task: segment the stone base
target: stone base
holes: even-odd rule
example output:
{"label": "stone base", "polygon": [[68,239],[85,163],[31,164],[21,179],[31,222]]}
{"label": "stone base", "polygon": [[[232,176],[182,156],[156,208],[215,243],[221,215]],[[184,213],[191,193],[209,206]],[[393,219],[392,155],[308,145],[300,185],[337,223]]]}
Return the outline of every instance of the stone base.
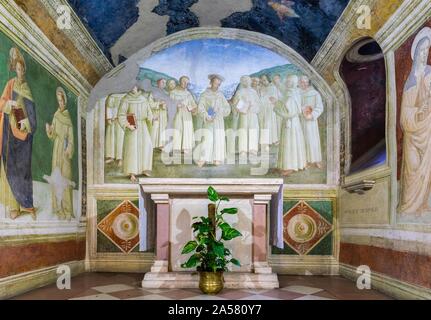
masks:
{"label": "stone base", "polygon": [[168,271],[168,261],[160,260],[156,260],[151,268],[151,273],[167,273]]}
{"label": "stone base", "polygon": [[[142,284],[142,288],[181,288],[186,289],[195,288],[199,288],[199,274],[196,272],[170,272],[162,273],[150,272],[145,274]],[[254,273],[224,272],[224,277],[225,281],[224,288],[235,289],[270,289],[279,288],[279,283],[277,274],[273,273],[258,274]]]}

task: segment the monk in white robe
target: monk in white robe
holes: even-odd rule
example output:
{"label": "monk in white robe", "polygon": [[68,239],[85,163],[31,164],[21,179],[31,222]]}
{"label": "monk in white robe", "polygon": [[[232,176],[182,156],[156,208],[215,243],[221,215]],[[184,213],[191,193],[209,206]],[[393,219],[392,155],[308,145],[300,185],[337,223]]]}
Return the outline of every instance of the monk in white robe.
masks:
{"label": "monk in white robe", "polygon": [[118,94],[112,94],[108,96],[105,103],[106,113],[105,141],[105,156],[107,164],[117,161],[117,165],[122,166],[123,152],[124,131],[120,124],[118,120],[118,112],[121,100],[125,95],[123,92]]}
{"label": "monk in white robe", "polygon": [[[271,86],[277,92],[278,96],[276,97],[277,101],[281,101],[283,97],[284,93],[284,90],[281,78],[281,76],[277,74],[273,76]],[[281,138],[282,119],[280,116],[276,115],[277,121],[277,131],[279,139]]]}
{"label": "monk in white robe", "polygon": [[191,153],[194,146],[193,114],[197,113],[197,105],[193,96],[187,89],[190,81],[188,77],[184,76],[180,78],[180,83],[178,87],[170,92],[170,98],[176,102],[177,111],[174,118],[174,128],[175,130],[173,140],[173,148],[174,152],[183,152],[186,154]]}
{"label": "monk in white robe", "polygon": [[300,118],[302,113],[301,102],[301,98],[298,87],[298,76],[292,75],[286,79],[286,94],[282,102],[278,102],[274,99],[270,99],[277,104],[274,110],[282,119],[282,127],[277,168],[281,171],[282,175],[286,176],[296,171],[303,170],[306,166],[307,163],[306,158],[305,141]]}
{"label": "monk in white robe", "polygon": [[[71,182],[73,178],[72,165],[72,159],[74,151],[74,143],[73,124],[69,112],[66,108],[67,100],[66,94],[63,88],[59,87],[57,90],[58,109],[55,113],[53,119],[52,124],[46,124],[46,132],[49,139],[53,141],[52,168],[52,173],[58,170],[62,177]],[[61,219],[66,219],[70,221],[74,216],[73,209],[73,189],[71,183],[69,183],[63,192],[61,198],[57,198],[57,194],[56,190],[53,190],[52,195],[52,200],[53,212]]]}
{"label": "monk in white robe", "polygon": [[322,115],[324,108],[320,93],[311,86],[308,76],[302,76],[300,79],[300,83],[302,102],[302,117],[301,117],[303,125],[308,165],[313,165],[318,168],[322,168],[322,154],[318,118]]}
{"label": "monk in white robe", "polygon": [[118,116],[120,124],[125,131],[123,151],[123,173],[129,176],[132,182],[136,182],[136,176],[143,174],[147,176],[151,175],[153,160],[153,147],[150,134],[151,122],[153,118],[152,111],[152,106],[153,100],[150,93],[146,95],[135,86],[122,100],[120,106]]}
{"label": "monk in white robe", "polygon": [[167,138],[166,131],[168,124],[168,116],[167,103],[163,97],[168,95],[165,90],[166,86],[166,79],[159,79],[157,82],[157,88],[152,89],[153,97],[156,103],[153,104],[153,123],[151,135],[152,137],[153,147],[156,148],[163,149],[167,142]]}
{"label": "monk in white robe", "polygon": [[241,84],[231,101],[232,105],[239,114],[238,129],[238,135],[239,139],[238,146],[239,153],[243,155],[250,153],[252,155],[257,155],[259,147],[259,126],[258,113],[260,112],[261,106],[260,99],[257,92],[251,87],[251,78],[248,76],[244,76],[240,79]]}
{"label": "monk in white robe", "polygon": [[431,28],[424,28],[417,36],[412,47],[413,66],[410,75],[405,84],[402,100],[401,109],[400,122],[403,133],[403,152],[401,176],[401,192],[399,210],[402,214],[418,216],[431,211],[429,204],[431,183],[431,84],[431,67],[427,64],[429,52],[431,44]]}
{"label": "monk in white robe", "polygon": [[220,75],[209,75],[210,83],[210,87],[203,92],[200,98],[198,106],[199,114],[201,115],[204,122],[203,127],[206,133],[203,138],[200,153],[200,157],[198,164],[201,168],[205,163],[209,164],[213,164],[217,166],[225,162],[226,154],[226,139],[224,122],[224,118],[230,114],[231,108],[223,93],[219,89],[223,79]]}
{"label": "monk in white robe", "polygon": [[279,101],[279,93],[276,87],[271,85],[267,77],[262,75],[261,80],[260,96],[262,104],[262,108],[260,113],[261,119],[261,128],[260,143],[264,149],[269,150],[269,146],[276,144],[279,142],[277,122],[277,117],[274,111],[274,105],[271,101],[271,97]]}

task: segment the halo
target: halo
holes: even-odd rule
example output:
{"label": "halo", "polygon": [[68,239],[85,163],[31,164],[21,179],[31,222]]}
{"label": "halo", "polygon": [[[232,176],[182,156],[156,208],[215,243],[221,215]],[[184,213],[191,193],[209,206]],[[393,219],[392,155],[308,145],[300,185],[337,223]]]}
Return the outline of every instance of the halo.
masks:
{"label": "halo", "polygon": [[426,37],[429,39],[431,45],[431,28],[428,27],[424,27],[416,36],[412,45],[411,50],[411,56],[412,60],[414,60],[416,48],[417,48],[419,41]]}

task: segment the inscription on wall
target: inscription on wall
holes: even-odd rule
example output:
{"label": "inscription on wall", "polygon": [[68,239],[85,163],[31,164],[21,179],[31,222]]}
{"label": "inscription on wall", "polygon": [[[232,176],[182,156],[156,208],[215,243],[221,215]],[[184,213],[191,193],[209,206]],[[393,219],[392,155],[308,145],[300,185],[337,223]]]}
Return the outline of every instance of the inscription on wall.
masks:
{"label": "inscription on wall", "polygon": [[390,224],[389,205],[390,197],[389,199],[390,181],[388,177],[381,180],[377,181],[373,189],[362,195],[352,194],[344,190],[341,191],[340,198],[340,217],[341,225],[386,224]]}

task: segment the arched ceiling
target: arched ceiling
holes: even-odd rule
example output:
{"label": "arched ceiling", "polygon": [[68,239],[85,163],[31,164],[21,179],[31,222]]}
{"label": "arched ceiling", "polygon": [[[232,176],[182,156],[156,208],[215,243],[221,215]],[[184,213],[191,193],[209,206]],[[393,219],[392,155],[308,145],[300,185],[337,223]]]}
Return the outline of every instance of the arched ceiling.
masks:
{"label": "arched ceiling", "polygon": [[116,64],[130,56],[138,50],[157,39],[175,32],[194,27],[205,26],[218,26],[243,29],[267,34],[279,39],[300,53],[306,60],[311,61],[325,40],[349,1],[345,0],[298,0],[292,1],[280,0],[122,0],[68,0],[71,6],[76,12],[104,52]]}

